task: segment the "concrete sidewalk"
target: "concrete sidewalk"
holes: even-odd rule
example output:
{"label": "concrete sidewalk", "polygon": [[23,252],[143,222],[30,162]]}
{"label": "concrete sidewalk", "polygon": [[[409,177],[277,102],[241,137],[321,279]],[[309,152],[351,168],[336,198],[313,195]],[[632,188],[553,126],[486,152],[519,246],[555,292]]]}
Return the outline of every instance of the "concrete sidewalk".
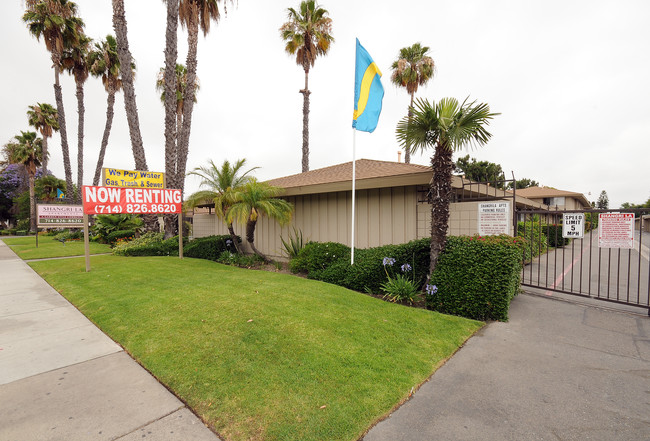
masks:
{"label": "concrete sidewalk", "polygon": [[0,240],[0,440],[7,441],[39,440],[109,440],[132,441],[141,439],[167,441],[214,441],[219,440],[185,405],[174,396],[42,279]]}
{"label": "concrete sidewalk", "polygon": [[490,323],[474,337],[429,379],[412,398],[389,417],[370,430],[363,441],[502,440],[650,440],[650,317],[523,294],[512,300],[509,323]]}

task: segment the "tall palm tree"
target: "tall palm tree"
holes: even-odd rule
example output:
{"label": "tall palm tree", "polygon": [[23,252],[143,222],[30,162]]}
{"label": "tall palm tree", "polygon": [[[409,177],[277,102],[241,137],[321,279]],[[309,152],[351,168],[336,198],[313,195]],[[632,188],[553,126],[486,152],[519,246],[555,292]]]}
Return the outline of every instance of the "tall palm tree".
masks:
{"label": "tall palm tree", "polygon": [[217,167],[211,160],[208,167],[198,167],[188,174],[197,176],[201,178],[200,186],[207,189],[196,192],[189,196],[186,203],[188,207],[194,208],[207,200],[212,200],[215,204],[215,211],[218,217],[225,222],[232,240],[238,252],[241,252],[234,230],[232,220],[226,221],[226,214],[231,205],[236,202],[235,197],[235,193],[239,190],[253,178],[248,175],[259,167],[254,167],[242,173],[246,159],[239,159],[232,166],[228,160],[224,161],[221,167]]}
{"label": "tall palm tree", "polygon": [[127,25],[125,15],[124,0],[112,0],[113,14],[113,27],[115,32],[117,44],[117,50],[119,61],[119,69],[122,81],[122,85],[124,92],[124,101],[135,166],[136,170],[148,170],[139,123],[137,105],[135,95],[133,70],[131,68],[133,61],[128,44]]}
{"label": "tall palm tree", "polygon": [[305,75],[305,87],[299,91],[303,96],[303,127],[302,160],[302,172],[309,171],[309,100],[310,92],[308,88],[308,76],[310,68],[314,66],[316,58],[320,55],[326,55],[334,39],[332,35],[332,19],[328,17],[329,12],[312,0],[301,1],[299,12],[292,8],[288,8],[288,20],[280,29],[282,39],[286,42],[285,51],[291,55],[296,55],[296,63],[304,69]]}
{"label": "tall palm tree", "polygon": [[[163,81],[166,91],[164,102],[165,112],[165,172],[170,186],[174,186],[176,179],[177,145],[177,138],[180,128],[177,129],[178,101],[175,96],[175,91],[177,90],[175,65],[177,65],[177,55],[178,51],[177,47],[178,39],[177,32],[179,17],[179,0],[165,0],[167,5],[167,15],[165,39],[166,39],[165,53],[165,73],[163,76]],[[169,221],[165,220],[165,227],[166,234],[171,234],[172,226],[168,226]]]}
{"label": "tall palm tree", "polygon": [[87,60],[88,54],[92,39],[81,33],[76,44],[64,49],[62,56],[62,65],[66,70],[70,74],[74,76],[76,87],[76,93],[78,109],[78,126],[77,181],[77,187],[74,198],[77,203],[81,203],[81,196],[80,192],[83,184],[83,159],[84,119],[85,115],[84,96],[84,84],[89,76],[89,72]]}
{"label": "tall palm tree", "polygon": [[[424,85],[433,77],[435,70],[434,60],[428,56],[429,47],[423,46],[419,43],[416,43],[411,46],[400,49],[398,59],[392,63],[393,72],[391,77],[391,81],[399,87],[405,87],[410,96],[410,102],[408,115],[411,116],[411,110],[413,106],[415,94],[420,86]],[[410,163],[410,156],[411,150],[409,145],[405,145],[405,163]]]}
{"label": "tall palm tree", "polygon": [[[120,74],[120,65],[117,50],[117,43],[114,37],[109,34],[104,41],[96,42],[93,49],[89,52],[87,60],[90,74],[96,77],[101,77],[105,89],[108,94],[107,101],[106,122],[93,180],[93,185],[98,185],[107,145],[110,134],[114,112],[115,94],[122,89],[122,82]],[[135,64],[132,63],[131,70],[135,71]]]}
{"label": "tall palm tree", "polygon": [[409,146],[416,150],[434,150],[431,160],[433,175],[430,185],[431,226],[430,267],[428,282],[436,266],[440,252],[444,250],[448,225],[450,200],[452,193],[451,183],[454,166],[452,153],[466,146],[484,146],[492,136],[485,128],[497,113],[491,113],[488,104],[463,101],[461,105],[455,98],[443,98],[437,104],[421,99],[416,100],[411,117],[405,117],[398,123],[396,131],[398,141],[404,146]]}
{"label": "tall palm tree", "polygon": [[42,139],[37,137],[36,132],[25,132],[21,131],[21,134],[14,137],[15,142],[6,144],[4,148],[6,157],[10,163],[23,164],[28,174],[29,182],[30,210],[30,231],[36,231],[36,212],[35,189],[35,178],[37,167],[41,165],[42,157],[43,159]]}
{"label": "tall palm tree", "polygon": [[27,25],[30,33],[38,39],[42,37],[51,56],[55,75],[54,89],[57,108],[58,120],[66,182],[68,188],[73,188],[72,175],[70,160],[62,93],[59,79],[61,68],[61,58],[64,48],[77,44],[84,24],[80,18],[76,17],[77,7],[74,2],[67,0],[26,0],[27,9],[22,19]]}
{"label": "tall palm tree", "polygon": [[47,139],[53,135],[53,131],[59,131],[58,116],[57,110],[52,105],[45,103],[38,103],[35,105],[29,106],[29,110],[27,112],[29,125],[33,127],[40,132],[43,138],[43,150],[42,171],[43,177],[47,172],[47,159],[48,155],[47,146]]}
{"label": "tall palm tree", "polygon": [[[220,16],[218,3],[226,0],[180,0],[179,9],[179,19],[181,26],[186,27],[188,32],[188,51],[186,60],[187,72],[187,83],[186,90],[195,93],[196,87],[197,53],[199,27],[205,37],[209,31],[212,21],[218,23]],[[185,98],[183,104],[183,118],[181,131],[177,135],[176,147],[177,151],[176,168],[176,188],[184,191],[184,183],[189,144],[193,107],[195,100]]]}
{"label": "tall palm tree", "polygon": [[248,182],[238,189],[235,190],[232,197],[234,202],[226,211],[226,221],[231,223],[235,220],[246,226],[246,239],[254,253],[261,257],[265,262],[269,261],[268,257],[259,251],[254,244],[254,234],[257,221],[261,215],[277,220],[280,225],[284,225],[290,221],[293,213],[293,206],[285,200],[277,198],[283,190],[282,188],[273,186],[267,183],[258,181],[252,177]]}
{"label": "tall palm tree", "polygon": [[[187,68],[183,65],[177,63],[174,70],[175,74],[174,76],[176,108],[176,134],[181,133],[183,118],[183,110],[185,98],[187,94]],[[178,184],[178,146],[175,141],[173,148],[171,162],[166,168],[167,179]],[[159,72],[156,83],[156,89],[161,92],[161,101],[165,104],[167,89],[165,81],[166,76],[165,74],[166,70],[164,66]],[[195,103],[197,100],[197,92],[200,88],[198,79],[196,77],[193,98]]]}

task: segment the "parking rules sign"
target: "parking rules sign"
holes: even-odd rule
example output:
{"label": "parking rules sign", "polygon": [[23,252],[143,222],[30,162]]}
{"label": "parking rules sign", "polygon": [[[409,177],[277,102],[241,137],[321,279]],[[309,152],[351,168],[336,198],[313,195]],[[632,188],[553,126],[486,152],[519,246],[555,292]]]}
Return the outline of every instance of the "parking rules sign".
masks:
{"label": "parking rules sign", "polygon": [[634,248],[634,227],[635,217],[634,213],[600,213],[598,229],[599,237],[599,248]]}
{"label": "parking rules sign", "polygon": [[584,236],[584,221],[585,217],[583,213],[563,213],[563,221],[562,238],[578,238],[582,239]]}

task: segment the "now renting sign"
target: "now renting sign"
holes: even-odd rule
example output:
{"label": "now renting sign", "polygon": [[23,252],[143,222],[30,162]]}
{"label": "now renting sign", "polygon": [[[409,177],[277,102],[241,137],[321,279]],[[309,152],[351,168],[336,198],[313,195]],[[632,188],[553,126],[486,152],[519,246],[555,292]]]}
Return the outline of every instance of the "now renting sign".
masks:
{"label": "now renting sign", "polygon": [[182,198],[180,189],[132,188],[95,186],[82,186],[82,194],[83,210],[84,214],[113,214],[122,213],[145,214],[169,214],[182,212]]}

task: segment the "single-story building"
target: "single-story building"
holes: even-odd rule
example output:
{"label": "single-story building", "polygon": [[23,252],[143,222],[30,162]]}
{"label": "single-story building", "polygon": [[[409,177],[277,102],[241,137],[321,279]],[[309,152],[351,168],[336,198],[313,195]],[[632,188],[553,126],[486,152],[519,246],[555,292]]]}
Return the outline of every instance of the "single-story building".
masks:
{"label": "single-story building", "polygon": [[552,209],[560,211],[565,210],[576,210],[591,209],[592,205],[582,193],[572,192],[546,187],[530,187],[528,188],[516,190],[517,195],[523,196],[528,199],[548,206]]}
{"label": "single-story building", "polygon": [[[355,248],[366,248],[390,244],[406,243],[411,240],[430,236],[430,206],[428,202],[428,193],[432,172],[430,166],[364,159],[356,160],[356,185]],[[322,242],[331,241],[350,245],[351,239],[352,181],[352,162],[345,163],[271,180],[270,184],[284,188],[283,198],[294,205],[293,219],[290,225],[281,227],[274,221],[262,217],[258,222],[255,235],[255,245],[262,252],[270,256],[278,257],[282,255],[281,237],[288,238],[293,226],[301,231],[305,240]],[[478,233],[478,203],[497,200],[509,201],[509,219],[513,218],[513,199],[518,208],[541,209],[548,208],[542,203],[529,200],[520,195],[520,190],[516,190],[516,199],[511,192],[470,181],[459,176],[453,176],[452,181],[453,190],[448,235],[472,235]],[[227,234],[227,229],[221,220],[208,207],[208,213],[195,211],[193,218],[193,237],[201,237],[217,234]],[[235,224],[235,231],[243,237],[244,227]],[[515,230],[511,223],[510,234]]]}

